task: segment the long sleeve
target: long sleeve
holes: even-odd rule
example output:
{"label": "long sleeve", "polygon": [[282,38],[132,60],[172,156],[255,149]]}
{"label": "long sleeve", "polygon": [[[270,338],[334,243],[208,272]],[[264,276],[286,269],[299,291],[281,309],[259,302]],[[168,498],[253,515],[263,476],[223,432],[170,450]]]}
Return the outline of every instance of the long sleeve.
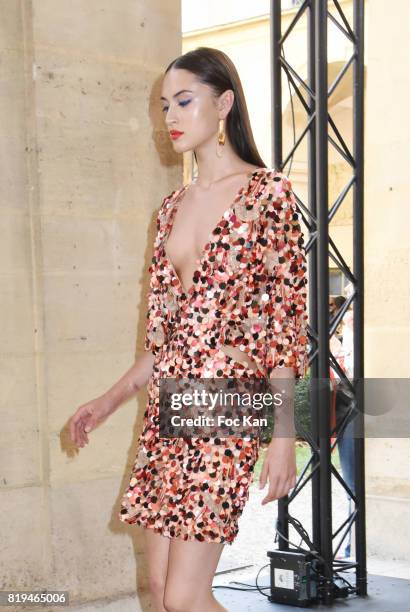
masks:
{"label": "long sleeve", "polygon": [[150,274],[150,284],[147,299],[146,324],[146,330],[144,344],[144,349],[155,354],[166,341],[168,322],[167,311],[163,302],[161,279],[161,275],[158,269],[159,248],[162,237],[163,229],[167,221],[168,212],[168,204],[176,192],[175,190],[164,198],[157,214],[156,225],[157,232],[153,247],[153,255],[148,271]]}
{"label": "long sleeve", "polygon": [[148,270],[151,272],[150,283],[150,287],[148,291],[146,321],[146,330],[144,344],[144,350],[155,353],[161,347],[165,340],[165,320],[160,298],[159,293],[160,289],[157,285],[157,279],[152,267],[151,265]]}
{"label": "long sleeve", "polygon": [[300,214],[297,210],[295,199],[289,179],[282,174],[275,172],[268,180],[262,201],[261,220],[262,240],[266,247],[264,251],[265,293],[261,296],[264,302],[263,315],[266,321],[265,367],[268,379],[276,368],[291,367],[297,379],[305,376],[308,367],[307,350],[308,345],[307,326],[307,269],[303,235],[300,224]]}

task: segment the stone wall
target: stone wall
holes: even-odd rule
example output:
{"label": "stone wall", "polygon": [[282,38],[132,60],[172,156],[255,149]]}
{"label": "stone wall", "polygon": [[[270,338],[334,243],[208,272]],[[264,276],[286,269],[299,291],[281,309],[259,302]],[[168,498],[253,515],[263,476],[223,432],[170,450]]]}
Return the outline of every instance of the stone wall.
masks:
{"label": "stone wall", "polygon": [[0,583],[2,588],[69,590],[72,602],[122,596],[145,584],[140,554],[142,533],[117,521],[120,497],[127,481],[146,400],[145,391],[125,404],[100,428],[91,434],[89,446],[74,453],[63,430],[69,417],[82,404],[106,391],[132,364],[143,343],[148,277],[156,212],[163,198],[182,181],[182,158],[174,155],[167,134],[163,129],[158,101],[161,75],[168,63],[181,52],[180,1],[82,0],[2,0],[1,5],[0,39],[1,63],[1,239],[0,244],[2,340],[0,377],[2,426],[0,433],[1,533]]}

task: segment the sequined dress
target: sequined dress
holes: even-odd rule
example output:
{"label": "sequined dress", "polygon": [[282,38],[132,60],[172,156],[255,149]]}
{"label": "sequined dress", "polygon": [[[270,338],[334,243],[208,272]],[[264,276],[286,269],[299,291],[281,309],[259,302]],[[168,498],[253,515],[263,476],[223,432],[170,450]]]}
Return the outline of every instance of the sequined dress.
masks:
{"label": "sequined dress", "polygon": [[[288,366],[293,368],[296,379],[305,377],[307,366],[306,260],[300,218],[289,178],[274,169],[262,168],[248,175],[248,182],[240,190],[211,233],[196,267],[192,286],[185,291],[164,249],[178,205],[188,186],[183,187],[164,198],[157,217],[157,230],[152,261],[144,348],[155,355],[153,370],[147,386],[148,398],[136,456],[128,485],[121,500],[119,519],[124,522],[143,526],[170,538],[232,544],[238,532],[238,522],[248,497],[260,446],[259,438],[159,438],[159,380],[163,377],[179,378],[196,377],[269,377],[274,368]],[[237,347],[255,360],[257,373],[244,361],[235,360],[220,348],[225,344]]]}

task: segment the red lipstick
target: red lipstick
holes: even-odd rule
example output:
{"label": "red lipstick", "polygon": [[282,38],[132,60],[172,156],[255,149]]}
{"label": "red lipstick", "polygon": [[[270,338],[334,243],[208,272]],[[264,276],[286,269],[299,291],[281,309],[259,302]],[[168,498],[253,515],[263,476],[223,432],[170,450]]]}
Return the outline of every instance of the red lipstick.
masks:
{"label": "red lipstick", "polygon": [[180,137],[184,132],[181,132],[176,130],[172,130],[171,129],[170,134],[171,139],[176,139]]}

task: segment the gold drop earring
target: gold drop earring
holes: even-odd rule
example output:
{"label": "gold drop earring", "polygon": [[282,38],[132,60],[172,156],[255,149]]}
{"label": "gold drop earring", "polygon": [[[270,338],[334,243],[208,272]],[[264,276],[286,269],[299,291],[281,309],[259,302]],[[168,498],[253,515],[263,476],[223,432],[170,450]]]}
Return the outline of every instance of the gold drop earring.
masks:
{"label": "gold drop earring", "polygon": [[219,123],[217,146],[216,153],[218,157],[222,157],[223,156],[218,153],[219,147],[219,145],[223,146],[225,143],[225,139],[224,120],[220,118]]}

